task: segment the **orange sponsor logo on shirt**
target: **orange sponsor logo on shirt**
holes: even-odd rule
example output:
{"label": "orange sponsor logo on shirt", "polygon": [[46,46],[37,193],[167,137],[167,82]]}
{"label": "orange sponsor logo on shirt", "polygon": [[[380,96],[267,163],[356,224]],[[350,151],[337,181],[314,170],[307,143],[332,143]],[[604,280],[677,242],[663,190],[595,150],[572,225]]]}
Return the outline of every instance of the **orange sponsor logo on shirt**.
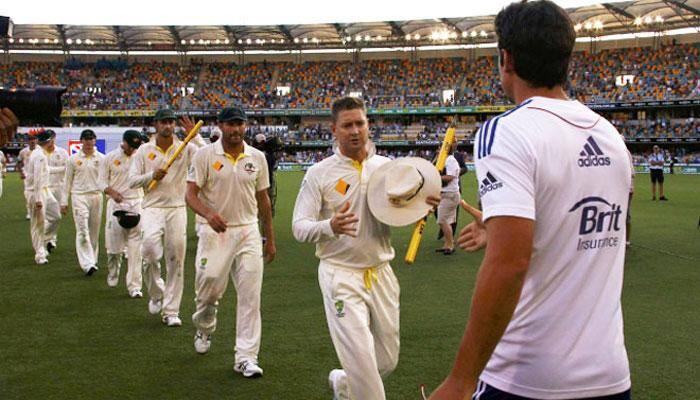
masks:
{"label": "orange sponsor logo on shirt", "polygon": [[223,168],[223,164],[221,162],[217,161],[213,164],[213,168],[217,171],[219,171]]}

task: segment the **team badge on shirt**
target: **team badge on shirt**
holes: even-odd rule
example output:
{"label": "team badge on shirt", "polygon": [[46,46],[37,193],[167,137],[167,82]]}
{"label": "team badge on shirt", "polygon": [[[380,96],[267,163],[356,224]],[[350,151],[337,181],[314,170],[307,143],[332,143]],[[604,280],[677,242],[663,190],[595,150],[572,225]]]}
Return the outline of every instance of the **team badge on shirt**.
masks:
{"label": "team badge on shirt", "polygon": [[344,308],[344,304],[343,300],[337,300],[335,303],[336,313],[337,311],[336,316],[339,318],[344,317],[345,315]]}
{"label": "team badge on shirt", "polygon": [[253,163],[249,162],[244,165],[244,170],[249,173],[252,173],[256,171],[255,165]]}
{"label": "team badge on shirt", "polygon": [[152,161],[156,158],[156,155],[153,153],[149,153],[148,155],[148,159]]}
{"label": "team badge on shirt", "polygon": [[220,171],[223,167],[224,166],[221,162],[217,161],[211,166],[217,171]]}
{"label": "team badge on shirt", "polygon": [[350,186],[348,183],[347,183],[342,179],[340,179],[337,183],[335,187],[335,190],[339,193],[343,195],[345,195],[347,192]]}

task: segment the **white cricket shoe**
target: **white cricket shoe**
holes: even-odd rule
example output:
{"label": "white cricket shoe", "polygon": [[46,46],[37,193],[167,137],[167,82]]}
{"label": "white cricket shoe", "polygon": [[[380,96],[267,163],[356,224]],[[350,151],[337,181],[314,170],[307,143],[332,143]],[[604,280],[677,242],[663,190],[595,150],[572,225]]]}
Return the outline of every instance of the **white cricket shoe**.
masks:
{"label": "white cricket shoe", "polygon": [[162,307],[162,299],[150,299],[148,305],[148,307],[149,313],[154,315],[159,313],[161,311]]}
{"label": "white cricket shoe", "polygon": [[197,353],[202,354],[206,354],[209,350],[211,343],[211,335],[206,334],[201,332],[202,331],[197,331],[194,337],[194,346]]}
{"label": "white cricket shoe", "polygon": [[234,365],[234,371],[241,374],[247,378],[255,378],[262,377],[263,373],[263,369],[258,365],[257,361],[247,360],[238,363]]}
{"label": "white cricket shoe", "polygon": [[347,377],[345,371],[341,369],[334,369],[330,371],[328,378],[329,385],[333,392],[333,400],[343,400],[348,398]]}
{"label": "white cricket shoe", "polygon": [[35,261],[37,265],[44,265],[48,264],[48,259],[45,257],[35,257]]}
{"label": "white cricket shoe", "polygon": [[165,315],[162,320],[164,324],[165,324],[169,327],[180,327],[182,324],[181,320],[178,316],[174,315]]}
{"label": "white cricket shoe", "polygon": [[139,290],[134,290],[130,292],[129,295],[132,298],[142,298],[143,296],[142,292]]}
{"label": "white cricket shoe", "polygon": [[115,272],[117,271],[108,271],[107,278],[107,285],[110,287],[116,287],[118,284],[118,273]]}

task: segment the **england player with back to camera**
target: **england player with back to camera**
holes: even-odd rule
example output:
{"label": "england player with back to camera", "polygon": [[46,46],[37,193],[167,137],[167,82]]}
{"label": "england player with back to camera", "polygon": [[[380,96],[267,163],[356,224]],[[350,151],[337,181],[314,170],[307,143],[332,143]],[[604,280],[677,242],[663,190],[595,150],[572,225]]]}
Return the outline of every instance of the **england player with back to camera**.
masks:
{"label": "england player with back to camera", "polygon": [[61,202],[61,213],[67,214],[69,197],[71,200],[72,210],[76,231],[76,238],[75,242],[79,265],[86,276],[92,276],[98,269],[99,241],[103,204],[103,197],[99,182],[99,171],[104,157],[96,148],[96,133],[90,129],[85,129],[80,133],[81,149],[70,157],[67,166],[64,187]]}
{"label": "england player with back to camera", "polygon": [[17,168],[20,173],[20,179],[23,180],[24,185],[24,189],[23,193],[26,201],[26,219],[30,221],[31,210],[30,199],[28,191],[28,185],[26,179],[26,174],[25,170],[32,152],[37,148],[37,140],[34,129],[29,132],[27,139],[27,146],[20,150],[17,162]]}
{"label": "england player with back to camera", "polygon": [[48,264],[48,252],[47,248],[48,240],[47,232],[58,220],[60,216],[60,205],[50,189],[50,172],[48,148],[52,138],[52,133],[44,130],[40,130],[30,133],[37,139],[39,146],[31,153],[24,170],[26,191],[30,204],[30,231],[32,243],[35,253],[35,262],[40,265]]}
{"label": "england player with back to camera", "polygon": [[[56,145],[56,133],[52,130],[47,130],[52,136],[43,148],[48,158],[49,170],[50,177],[49,180],[49,189],[59,205],[62,199],[65,180],[65,176],[69,155],[66,150]],[[47,251],[50,253],[58,246],[58,231],[61,213],[54,215],[52,211],[48,216],[46,229]]]}
{"label": "england player with back to camera", "polygon": [[131,298],[142,298],[142,265],[140,227],[139,225],[143,192],[142,188],[133,189],[129,187],[130,170],[134,154],[142,143],[142,136],[137,130],[127,130],[123,135],[121,146],[106,155],[101,167],[99,176],[100,188],[108,198],[105,228],[107,259],[107,286],[116,287],[118,283],[125,247],[127,256],[126,288]]}
{"label": "england player with back to camera", "polygon": [[[187,203],[197,215],[196,227],[198,238],[195,275],[196,310],[191,319],[197,331],[194,340],[195,350],[201,354],[207,353],[217,324],[218,302],[225,292],[230,275],[237,294],[235,359],[234,370],[247,378],[262,377],[263,371],[258,362],[262,328],[260,307],[263,275],[263,255],[267,264],[273,261],[276,253],[270,200],[268,196],[269,181],[265,154],[244,142],[247,116],[241,107],[229,107],[222,110],[217,117],[222,134],[219,140],[199,150],[194,156],[188,177]],[[258,216],[261,220],[266,239],[264,248],[258,224]]]}
{"label": "england player with back to camera", "polygon": [[[184,283],[184,265],[186,253],[187,213],[185,198],[187,173],[193,157],[198,148],[205,145],[200,135],[196,135],[192,142],[188,143],[166,172],[164,168],[168,161],[175,153],[182,143],[175,134],[177,116],[171,109],[159,109],[154,116],[156,133],[147,144],[142,145],[134,156],[130,171],[129,187],[133,189],[141,188],[145,190],[140,223],[142,236],[143,280],[149,297],[148,310],[153,315],[161,314],[161,321],[169,327],[178,327],[182,325],[179,315]],[[190,118],[183,118],[182,122],[188,133],[194,126]],[[160,258],[164,258],[166,270],[166,281],[161,276]],[[147,190],[153,180],[157,183],[153,189]]]}
{"label": "england player with back to camera", "polygon": [[[500,78],[504,91],[519,106],[486,122],[475,137],[474,152],[483,213],[465,206],[477,220],[462,231],[458,243],[467,250],[487,247],[479,270],[469,318],[453,370],[430,399],[497,399],[630,399],[630,372],[624,341],[621,299],[625,253],[625,212],[627,207],[631,167],[623,139],[612,124],[577,101],[570,100],[563,89],[576,35],[566,11],[547,0],[511,4],[498,14],[494,22],[498,40]],[[597,163],[581,161],[596,157]]]}

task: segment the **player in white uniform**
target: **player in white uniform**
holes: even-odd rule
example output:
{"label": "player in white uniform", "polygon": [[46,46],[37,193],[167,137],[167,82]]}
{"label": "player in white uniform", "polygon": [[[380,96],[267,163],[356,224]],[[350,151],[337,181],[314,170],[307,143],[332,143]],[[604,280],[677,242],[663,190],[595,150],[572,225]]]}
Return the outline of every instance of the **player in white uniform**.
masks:
{"label": "player in white uniform", "polygon": [[104,156],[96,150],[96,136],[93,130],[87,129],[81,132],[80,138],[82,147],[78,152],[70,156],[67,166],[63,195],[61,202],[61,213],[67,213],[69,196],[72,196],[72,209],[76,232],[76,251],[80,267],[86,276],[90,276],[98,270],[99,240],[103,202],[103,198],[99,183],[99,172]]}
{"label": "player in white uniform", "polygon": [[46,150],[50,144],[52,136],[49,131],[40,130],[33,133],[40,145],[31,154],[24,169],[25,177],[25,191],[30,203],[30,230],[33,247],[35,251],[35,262],[40,265],[48,263],[47,239],[47,221],[57,219],[60,212],[59,205],[50,189],[50,169],[48,160],[49,155]]}
{"label": "player in white uniform", "polygon": [[[163,168],[169,159],[180,145],[181,141],[175,135],[176,117],[173,111],[166,109],[158,110],[154,118],[157,132],[154,138],[140,147],[134,156],[130,173],[130,185],[132,189],[143,188],[145,192],[142,204],[141,227],[142,236],[143,278],[150,299],[148,307],[150,314],[162,313],[162,321],[168,326],[174,327],[181,326],[179,314],[184,282],[184,265],[186,250],[187,213],[185,199],[187,172],[192,159],[200,144],[205,144],[198,134],[194,145],[190,142],[166,172]],[[166,282],[161,278],[160,258],[165,259],[166,273]],[[157,186],[152,190],[146,190],[152,180],[157,181]],[[187,119],[186,128],[191,129],[191,123]]]}
{"label": "player in white uniform", "polygon": [[3,182],[6,176],[6,171],[7,159],[2,151],[0,151],[0,198],[2,197],[3,189]]}
{"label": "player in white uniform", "polygon": [[549,1],[513,3],[498,14],[495,21],[500,56],[499,69],[504,92],[520,106],[485,123],[475,138],[474,151],[484,225],[478,221],[470,225],[458,242],[471,250],[488,245],[478,275],[467,326],[453,370],[430,399],[462,399],[473,393],[473,399],[596,399],[617,400],[630,399],[630,373],[624,342],[621,297],[625,251],[625,220],[631,168],[624,141],[612,124],[577,101],[568,100],[563,88],[576,35],[566,11]]}
{"label": "player in white uniform", "polygon": [[437,212],[437,221],[444,237],[444,246],[437,251],[450,256],[454,251],[454,238],[452,228],[452,224],[456,224],[457,210],[460,200],[459,184],[460,170],[459,164],[454,156],[454,152],[458,144],[454,143],[446,160],[445,167],[445,173],[441,177],[443,186],[441,192],[441,200]]}
{"label": "player in white uniform", "polygon": [[197,215],[197,233],[199,238],[195,263],[196,267],[195,289],[196,295],[196,311],[191,318],[197,330],[194,343],[196,352],[203,354],[209,351],[211,335],[216,328],[217,303],[224,293],[230,275],[237,293],[235,371],[248,378],[262,376],[263,370],[257,364],[261,338],[260,298],[263,275],[263,246],[258,224],[260,214],[265,235],[265,262],[273,261],[276,252],[272,220],[271,204],[267,191],[270,185],[265,154],[244,142],[247,117],[240,107],[225,108],[219,113],[218,120],[223,134],[221,140],[201,149],[195,154],[188,178],[187,203]]}
{"label": "player in white uniform", "polygon": [[[382,378],[387,376],[397,367],[399,352],[399,284],[389,263],[394,257],[394,250],[390,243],[390,228],[376,219],[369,210],[366,191],[370,175],[391,160],[375,154],[375,149],[369,138],[369,128],[364,105],[359,99],[347,97],[333,103],[331,128],[338,144],[334,155],[312,166],[306,173],[296,201],[293,218],[293,234],[298,241],[316,243],[316,255],[320,260],[318,275],[329,331],[338,357],[343,368],[330,371],[329,380],[335,399],[385,399]],[[437,205],[438,199],[433,199],[433,205]]]}
{"label": "player in white uniform", "polygon": [[105,229],[105,245],[107,253],[107,284],[111,287],[117,287],[125,246],[127,249],[128,267],[126,275],[126,287],[130,297],[135,298],[142,298],[142,265],[140,229],[138,223],[132,227],[125,227],[124,215],[119,215],[118,211],[140,215],[143,192],[142,188],[133,189],[129,187],[130,171],[134,154],[141,145],[142,141],[141,133],[134,130],[127,130],[123,135],[121,146],[106,155],[101,166],[99,175],[100,189],[108,196]]}
{"label": "player in white uniform", "polygon": [[17,167],[20,173],[20,177],[24,182],[24,195],[26,202],[26,219],[29,220],[31,212],[30,200],[28,191],[28,185],[26,181],[26,174],[24,170],[28,164],[28,161],[31,154],[37,147],[37,142],[36,133],[38,133],[38,130],[30,130],[28,138],[28,146],[24,148],[20,151],[18,156]]}
{"label": "player in white uniform", "polygon": [[[61,203],[65,181],[65,176],[66,168],[69,158],[68,152],[63,148],[56,146],[55,141],[56,135],[53,130],[46,130],[51,134],[51,138],[45,147],[43,147],[48,157],[50,179],[49,180],[49,189],[59,205]],[[61,214],[52,212],[47,214],[46,229],[47,250],[50,254],[56,248],[58,231]]]}

